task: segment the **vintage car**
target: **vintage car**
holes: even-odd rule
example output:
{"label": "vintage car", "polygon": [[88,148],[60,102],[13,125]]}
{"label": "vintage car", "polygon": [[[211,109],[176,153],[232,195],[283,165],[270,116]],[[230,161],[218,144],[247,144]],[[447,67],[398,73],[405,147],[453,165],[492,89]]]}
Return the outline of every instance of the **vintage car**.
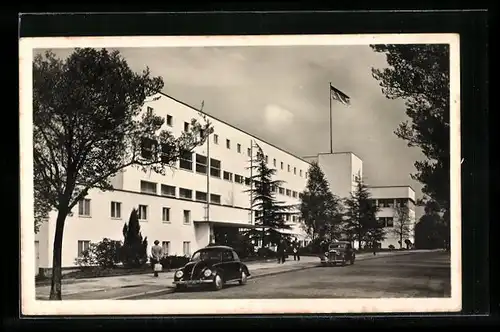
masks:
{"label": "vintage car", "polygon": [[350,242],[346,241],[336,241],[328,244],[326,249],[325,247],[325,253],[320,256],[322,265],[335,265],[339,263],[342,265],[350,264],[354,264],[355,258],[355,253],[352,247]]}
{"label": "vintage car", "polygon": [[206,285],[210,286],[215,290],[219,290],[223,288],[224,284],[231,282],[239,282],[240,285],[246,284],[247,280],[250,276],[248,268],[239,258],[234,249],[228,246],[210,246],[201,249],[195,252],[188,263],[183,267],[175,272],[173,282],[177,290],[181,290],[189,286],[195,286]]}

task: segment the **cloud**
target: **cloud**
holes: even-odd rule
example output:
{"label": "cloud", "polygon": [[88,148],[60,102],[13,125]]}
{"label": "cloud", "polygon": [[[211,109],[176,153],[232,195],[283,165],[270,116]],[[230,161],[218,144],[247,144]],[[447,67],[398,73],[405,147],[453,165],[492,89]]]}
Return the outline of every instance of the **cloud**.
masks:
{"label": "cloud", "polygon": [[277,105],[271,104],[265,106],[264,115],[266,126],[270,129],[275,129],[278,127],[288,127],[293,123],[294,115],[292,112]]}

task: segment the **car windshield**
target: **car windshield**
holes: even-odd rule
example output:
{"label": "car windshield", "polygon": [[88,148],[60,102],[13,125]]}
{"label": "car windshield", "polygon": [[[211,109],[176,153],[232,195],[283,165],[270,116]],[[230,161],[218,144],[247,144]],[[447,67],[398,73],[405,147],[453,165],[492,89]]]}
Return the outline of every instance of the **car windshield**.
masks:
{"label": "car windshield", "polygon": [[221,252],[220,250],[212,249],[204,249],[206,250],[201,250],[194,253],[191,259],[191,261],[212,260],[221,260]]}
{"label": "car windshield", "polygon": [[343,243],[339,243],[335,244],[330,244],[330,249],[345,249],[347,245]]}

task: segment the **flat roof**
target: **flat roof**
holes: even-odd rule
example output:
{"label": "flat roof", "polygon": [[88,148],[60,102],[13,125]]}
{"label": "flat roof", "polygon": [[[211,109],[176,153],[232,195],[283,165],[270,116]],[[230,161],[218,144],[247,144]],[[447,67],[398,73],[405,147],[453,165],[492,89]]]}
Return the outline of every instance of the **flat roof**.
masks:
{"label": "flat roof", "polygon": [[248,135],[253,138],[261,141],[283,152],[304,162],[311,166],[311,163],[303,158],[298,156],[275,145],[263,139],[245,131],[229,123],[203,111],[197,108],[171,96],[165,93],[160,91],[159,93],[164,96],[187,107],[192,109],[205,115],[226,125],[243,133]]}
{"label": "flat roof", "polygon": [[404,187],[409,188],[414,192],[416,191],[409,185],[391,185],[377,186],[373,186],[367,185],[368,188],[400,188]]}

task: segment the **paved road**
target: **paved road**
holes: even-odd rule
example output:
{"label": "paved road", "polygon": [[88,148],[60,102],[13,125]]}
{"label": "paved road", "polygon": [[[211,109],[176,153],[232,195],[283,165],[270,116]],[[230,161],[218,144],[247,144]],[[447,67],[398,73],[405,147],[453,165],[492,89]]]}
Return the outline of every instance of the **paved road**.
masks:
{"label": "paved road", "polygon": [[441,252],[431,252],[381,258],[356,262],[353,266],[337,267],[316,267],[309,269],[253,279],[250,279],[246,285],[229,285],[219,291],[192,289],[182,292],[141,296],[133,299],[239,299],[244,298],[253,299],[286,298],[350,298],[425,297],[450,297],[450,260],[449,253]]}

